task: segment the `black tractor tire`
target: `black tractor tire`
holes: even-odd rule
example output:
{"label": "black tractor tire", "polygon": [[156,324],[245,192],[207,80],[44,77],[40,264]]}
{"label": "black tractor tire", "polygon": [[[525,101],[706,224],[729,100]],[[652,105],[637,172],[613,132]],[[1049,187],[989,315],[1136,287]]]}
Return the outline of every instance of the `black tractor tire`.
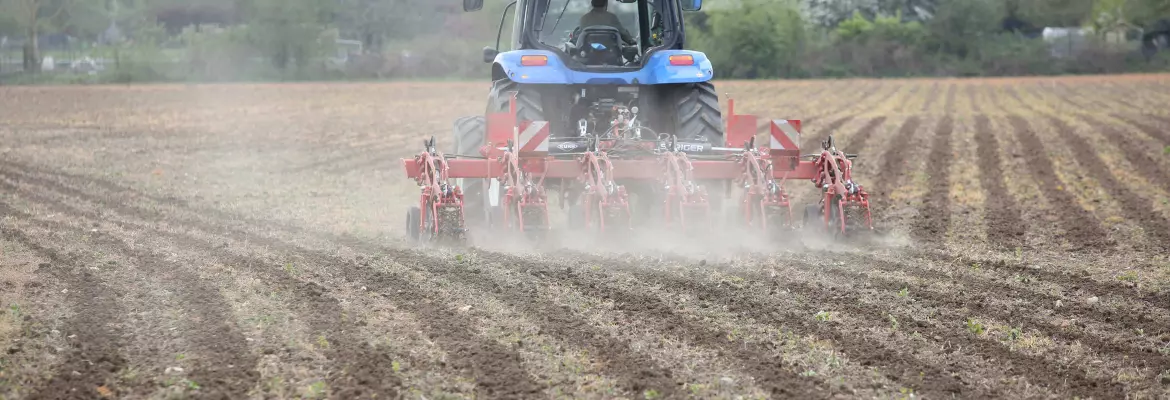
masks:
{"label": "black tractor tire", "polygon": [[[479,154],[480,148],[485,144],[486,124],[484,116],[465,116],[456,120],[453,127],[454,154],[475,156]],[[488,199],[487,187],[484,179],[472,178],[465,179],[461,178],[456,180],[464,194],[464,220],[469,225],[478,225],[486,221],[485,214],[489,204]]]}
{"label": "black tractor tire", "polygon": [[687,141],[699,137],[704,137],[716,146],[724,146],[724,128],[718,96],[713,85],[709,82],[696,83],[680,85],[673,90],[672,102],[674,110],[674,132],[680,140]]}
{"label": "black tractor tire", "polygon": [[[670,113],[670,121],[666,121],[672,130],[667,131],[673,133],[682,141],[692,141],[701,136],[715,146],[724,146],[724,125],[718,96],[713,84],[709,82],[677,85],[666,93],[670,94],[665,98],[668,109],[662,110]],[[731,221],[733,211],[724,209],[726,191],[728,183],[720,180],[702,180],[697,182],[708,190],[711,208],[716,221]]]}
{"label": "black tractor tire", "polygon": [[494,81],[489,96],[486,112],[491,113],[505,112],[509,111],[509,101],[511,97],[511,92],[516,92],[517,115],[520,120],[537,121],[550,121],[544,115],[542,99],[540,91],[533,87],[519,84],[509,79],[505,78]]}
{"label": "black tractor tire", "polygon": [[[493,82],[485,109],[486,113],[508,112],[509,106],[510,92],[517,92],[518,117],[522,120],[544,120],[539,92],[534,89],[522,86],[508,79],[501,79]],[[489,226],[503,214],[498,206],[494,207],[490,204],[488,181],[484,179],[468,178],[459,180],[464,194],[464,214],[466,224],[474,226]],[[468,116],[457,119],[454,124],[454,153],[461,155],[478,156],[480,148],[486,144],[486,118],[482,116]]]}

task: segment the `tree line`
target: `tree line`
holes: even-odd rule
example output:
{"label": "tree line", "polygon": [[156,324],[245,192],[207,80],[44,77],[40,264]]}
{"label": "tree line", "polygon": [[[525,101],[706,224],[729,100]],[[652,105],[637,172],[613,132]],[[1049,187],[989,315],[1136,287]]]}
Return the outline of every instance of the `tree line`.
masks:
{"label": "tree line", "polygon": [[[1120,72],[1166,70],[1166,52],[1152,59],[1143,49],[1143,37],[1149,39],[1151,32],[1170,32],[1170,0],[817,0],[789,1],[740,0],[727,7],[712,7],[705,12],[688,16],[688,44],[709,54],[721,76],[734,78],[876,76],[988,76]],[[1086,29],[1073,35],[1047,41],[1041,36],[1045,27]]]}
{"label": "tree line", "polygon": [[[0,50],[20,54],[24,71],[39,71],[44,55],[64,46],[111,62],[101,73],[84,79],[123,81],[184,80],[370,79],[434,79],[485,78],[489,72],[479,58],[480,47],[493,44],[506,1],[488,1],[483,11],[465,14],[456,0],[0,0],[0,37],[11,45]],[[706,0],[703,12],[687,13],[687,47],[708,52],[721,78],[789,78],[859,76],[905,76],[1010,75],[1117,72],[1165,69],[1164,55],[1152,61],[1142,51],[1142,36],[1160,29],[1170,32],[1170,0]],[[1083,27],[1092,30],[1088,35],[1066,38],[1069,50],[1040,37],[1043,27]]]}

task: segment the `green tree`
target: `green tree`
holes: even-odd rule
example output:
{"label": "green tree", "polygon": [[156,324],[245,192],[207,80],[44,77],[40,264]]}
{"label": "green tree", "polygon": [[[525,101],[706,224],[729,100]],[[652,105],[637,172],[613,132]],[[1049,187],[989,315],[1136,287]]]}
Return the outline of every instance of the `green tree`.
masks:
{"label": "green tree", "polygon": [[1095,0],[1092,6],[1090,20],[1090,24],[1098,34],[1103,34],[1131,26],[1126,11],[1127,0]]}
{"label": "green tree", "polygon": [[790,2],[769,2],[761,0],[744,0],[738,8],[725,9],[710,11],[707,23],[710,29],[710,34],[698,42],[712,56],[716,71],[722,75],[737,78],[757,78],[781,75],[789,76],[794,73],[806,42],[806,28],[797,7]]}
{"label": "green tree", "polygon": [[1019,17],[1039,27],[1064,27],[1081,26],[1089,20],[1093,5],[1095,0],[1009,0],[1006,4],[1018,7]]}
{"label": "green tree", "polygon": [[248,4],[250,36],[256,48],[270,60],[274,67],[282,71],[302,70],[309,65],[310,60],[323,55],[334,44],[324,42],[333,13],[333,3],[325,0],[301,0],[297,1],[277,0],[254,0]]}
{"label": "green tree", "polygon": [[1156,21],[1170,19],[1170,0],[1129,0],[1125,5],[1126,14],[1130,22],[1140,27],[1148,29],[1152,27]]}
{"label": "green tree", "polygon": [[360,40],[367,49],[381,49],[386,42],[398,39],[407,39],[432,32],[442,25],[445,14],[438,11],[433,2],[424,2],[405,0],[338,0],[339,4],[335,18],[336,23],[344,37]]}
{"label": "green tree", "polygon": [[940,3],[937,15],[926,25],[935,50],[953,54],[961,58],[965,58],[984,41],[990,40],[999,30],[1006,14],[1003,3],[995,0],[946,0]]}
{"label": "green tree", "polygon": [[119,33],[124,37],[129,37],[139,30],[150,29],[156,24],[152,9],[158,5],[158,0],[73,0],[62,12],[59,26],[62,31],[74,36],[86,39],[97,39],[107,33]]}
{"label": "green tree", "polygon": [[860,11],[855,11],[852,18],[840,22],[836,27],[835,31],[839,39],[845,41],[851,41],[860,39],[868,36],[873,29],[873,23],[862,15]]}
{"label": "green tree", "polygon": [[26,39],[22,52],[23,67],[25,72],[38,73],[41,68],[41,61],[38,43],[38,36],[42,28],[50,21],[59,17],[61,13],[69,4],[70,0],[0,0],[0,14],[9,15],[11,19],[24,34]]}

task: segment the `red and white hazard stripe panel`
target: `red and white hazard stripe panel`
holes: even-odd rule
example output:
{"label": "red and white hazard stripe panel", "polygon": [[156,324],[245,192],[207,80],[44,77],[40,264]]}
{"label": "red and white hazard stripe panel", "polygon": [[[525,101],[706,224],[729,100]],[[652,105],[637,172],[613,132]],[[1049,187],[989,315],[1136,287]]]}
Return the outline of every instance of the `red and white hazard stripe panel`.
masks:
{"label": "red and white hazard stripe panel", "polygon": [[801,120],[776,119],[771,121],[770,128],[770,148],[773,150],[785,150],[798,151],[801,140]]}
{"label": "red and white hazard stripe panel", "polygon": [[526,121],[521,124],[518,141],[521,145],[520,152],[547,152],[548,150],[550,133],[548,121]]}

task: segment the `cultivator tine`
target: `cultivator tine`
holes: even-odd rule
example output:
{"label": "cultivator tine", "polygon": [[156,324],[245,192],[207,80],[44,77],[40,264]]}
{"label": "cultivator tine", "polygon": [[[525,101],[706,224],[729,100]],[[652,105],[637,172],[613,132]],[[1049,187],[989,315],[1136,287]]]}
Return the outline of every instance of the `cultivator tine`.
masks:
{"label": "cultivator tine", "polygon": [[[858,156],[837,151],[833,143],[833,138],[830,134],[822,143],[822,152],[818,155],[813,156],[817,172],[814,183],[823,193],[820,212],[825,230],[835,235],[845,236],[861,231],[873,231],[873,226],[868,194],[861,185],[852,180],[852,159]],[[861,214],[849,218],[850,211]]]}
{"label": "cultivator tine", "polygon": [[755,147],[754,136],[745,143],[745,150],[739,158],[742,174],[738,182],[744,189],[741,204],[741,210],[745,225],[762,231],[772,236],[790,230],[794,227],[789,196],[783,185],[787,177],[787,171],[781,180],[777,181],[774,175],[775,164],[770,154]]}
{"label": "cultivator tine", "polygon": [[602,233],[615,232],[615,229],[630,230],[632,226],[627,192],[624,186],[618,185],[613,181],[613,165],[606,152],[602,151],[586,151],[580,162],[582,169],[581,180],[585,186],[582,194],[585,216],[584,224],[586,229],[592,229],[595,217],[598,231]]}
{"label": "cultivator tine", "polygon": [[514,141],[509,139],[499,159],[504,168],[500,180],[501,188],[504,192],[502,207],[503,213],[503,226],[507,228],[518,232],[530,239],[541,239],[550,230],[547,207],[547,195],[543,185],[544,179],[543,175],[537,179],[533,180],[533,174],[523,169],[520,163],[519,153]]}
{"label": "cultivator tine", "polygon": [[665,194],[663,217],[667,227],[679,227],[685,230],[689,230],[705,226],[701,222],[709,219],[710,209],[705,188],[693,181],[693,173],[694,167],[687,153],[679,150],[676,136],[670,135],[659,158],[663,171],[662,183]]}
{"label": "cultivator tine", "polygon": [[410,238],[423,242],[444,243],[452,242],[461,243],[465,238],[466,233],[463,209],[463,194],[460,187],[450,182],[448,163],[444,154],[436,148],[436,140],[433,136],[423,143],[424,150],[414,157],[414,162],[420,172],[416,178],[420,188],[419,205],[408,211],[407,231]]}

